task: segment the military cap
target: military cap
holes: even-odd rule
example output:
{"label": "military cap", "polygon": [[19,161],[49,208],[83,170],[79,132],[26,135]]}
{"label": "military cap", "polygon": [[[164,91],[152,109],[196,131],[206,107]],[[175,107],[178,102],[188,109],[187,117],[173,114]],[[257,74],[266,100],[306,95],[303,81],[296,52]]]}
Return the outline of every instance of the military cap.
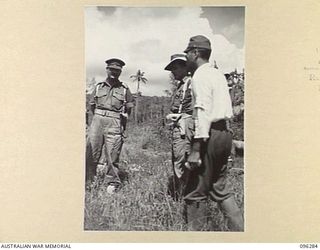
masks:
{"label": "military cap", "polygon": [[112,68],[122,70],[122,67],[126,64],[121,60],[116,58],[112,58],[105,61],[106,65],[107,63],[107,68]]}
{"label": "military cap", "polygon": [[170,59],[170,63],[165,67],[165,70],[171,71],[172,67],[174,63],[174,62],[179,61],[185,62],[187,61],[186,56],[185,54],[175,54],[173,55],[172,55]]}
{"label": "military cap", "polygon": [[189,43],[187,47],[184,52],[186,53],[191,50],[197,48],[201,48],[211,50],[211,44],[209,39],[202,35],[198,35],[190,38]]}

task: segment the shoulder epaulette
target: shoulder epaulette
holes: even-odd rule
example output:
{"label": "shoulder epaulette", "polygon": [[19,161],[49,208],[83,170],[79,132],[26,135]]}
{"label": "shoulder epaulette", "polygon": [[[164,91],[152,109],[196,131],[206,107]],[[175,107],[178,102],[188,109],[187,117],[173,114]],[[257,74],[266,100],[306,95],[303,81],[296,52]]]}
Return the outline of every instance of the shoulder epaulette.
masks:
{"label": "shoulder epaulette", "polygon": [[129,88],[127,84],[123,82],[121,82],[122,86],[127,89]]}
{"label": "shoulder epaulette", "polygon": [[100,86],[100,85],[105,84],[105,82],[100,82],[96,84],[95,83],[95,88],[96,94],[98,90]]}

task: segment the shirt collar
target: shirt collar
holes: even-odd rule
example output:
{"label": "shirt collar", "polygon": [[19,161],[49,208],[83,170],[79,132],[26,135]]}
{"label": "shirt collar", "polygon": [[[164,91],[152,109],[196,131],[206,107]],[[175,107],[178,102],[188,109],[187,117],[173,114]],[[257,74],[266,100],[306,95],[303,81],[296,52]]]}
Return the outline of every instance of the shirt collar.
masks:
{"label": "shirt collar", "polygon": [[116,87],[121,86],[121,81],[120,83],[119,79],[115,85],[111,85],[108,81],[107,79],[104,81],[105,85],[106,85],[110,87]]}
{"label": "shirt collar", "polygon": [[211,66],[211,63],[209,62],[207,62],[203,64],[197,68],[197,72],[200,68],[200,70],[204,68],[207,68]]}
{"label": "shirt collar", "polygon": [[210,68],[212,64],[209,62],[207,62],[198,67],[194,73],[193,78],[194,78],[199,74],[201,73],[199,72],[205,71]]}

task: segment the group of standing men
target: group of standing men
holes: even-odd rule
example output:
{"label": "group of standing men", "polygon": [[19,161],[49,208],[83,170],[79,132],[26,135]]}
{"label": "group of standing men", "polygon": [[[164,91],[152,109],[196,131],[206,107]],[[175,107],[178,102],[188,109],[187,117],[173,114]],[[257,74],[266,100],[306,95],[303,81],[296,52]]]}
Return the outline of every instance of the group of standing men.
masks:
{"label": "group of standing men", "polygon": [[[232,138],[228,122],[233,115],[231,101],[227,82],[223,74],[213,65],[209,63],[211,52],[211,44],[209,39],[201,35],[190,37],[188,45],[183,54],[172,55],[170,63],[164,69],[171,71],[176,81],[177,87],[173,95],[171,113],[166,117],[172,120],[173,124],[172,158],[174,173],[174,180],[178,185],[179,191],[183,198],[184,206],[184,216],[188,231],[199,231],[207,229],[208,215],[208,197],[217,202],[226,219],[229,230],[234,231],[243,231],[244,226],[242,213],[237,204],[226,179],[228,158],[231,152]],[[104,148],[111,178],[109,182],[108,190],[113,193],[120,185],[118,170],[119,155],[123,141],[123,132],[125,119],[133,106],[132,97],[128,87],[117,80],[125,63],[118,59],[107,60],[107,81],[98,84],[94,93],[92,103],[94,115],[89,134],[87,146],[87,178],[93,176],[103,149]]]}

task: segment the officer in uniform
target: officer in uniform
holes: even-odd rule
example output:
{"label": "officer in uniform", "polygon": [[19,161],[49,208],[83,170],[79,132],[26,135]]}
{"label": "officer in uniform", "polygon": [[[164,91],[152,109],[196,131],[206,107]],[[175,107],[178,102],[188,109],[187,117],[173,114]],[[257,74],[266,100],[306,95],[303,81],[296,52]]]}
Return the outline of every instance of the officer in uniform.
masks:
{"label": "officer in uniform", "polygon": [[185,54],[175,54],[171,56],[171,61],[164,69],[172,72],[176,82],[176,88],[172,96],[171,113],[166,118],[172,121],[172,151],[173,177],[169,181],[169,193],[176,199],[180,198],[182,195],[187,176],[185,165],[187,158],[187,156],[190,152],[190,144],[193,133],[193,127],[194,125],[192,117],[193,107],[191,89],[191,77],[187,70],[186,63],[187,60]]}
{"label": "officer in uniform", "polygon": [[119,176],[119,158],[123,142],[123,136],[126,126],[127,118],[133,106],[133,98],[128,86],[119,80],[119,77],[125,64],[121,59],[113,58],[106,61],[107,79],[104,81],[97,84],[90,102],[91,109],[94,114],[89,131],[86,156],[86,180],[91,182],[96,173],[97,165],[104,149],[104,152],[108,169],[107,175],[109,176],[107,192],[111,193],[115,192],[120,186],[121,182]]}

